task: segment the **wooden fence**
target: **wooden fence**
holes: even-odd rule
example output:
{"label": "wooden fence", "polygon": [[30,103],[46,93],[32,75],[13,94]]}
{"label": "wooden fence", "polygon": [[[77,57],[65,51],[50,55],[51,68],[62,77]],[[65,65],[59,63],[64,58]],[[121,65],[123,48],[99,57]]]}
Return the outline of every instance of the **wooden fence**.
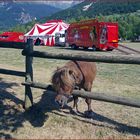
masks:
{"label": "wooden fence", "polygon": [[[33,50],[33,40],[29,39],[26,43],[0,42],[0,48],[6,48],[23,49],[22,54],[23,55],[25,56],[25,72],[10,70],[4,69],[0,69],[0,73],[10,75],[20,76],[25,77],[25,83],[21,83],[25,86],[25,100],[24,105],[25,109],[26,109],[33,105],[33,99],[31,87],[43,89],[48,89],[48,85],[42,83],[38,83],[34,82],[33,77],[33,69],[32,65],[33,61],[33,57],[45,58],[50,59],[56,59],[71,60],[75,60],[93,62],[111,63],[124,64],[136,64],[140,65],[140,56],[136,56],[116,55],[103,55],[91,54],[85,55],[75,54],[65,53],[67,54],[61,53],[52,53],[36,51]],[[73,95],[75,95],[79,96],[83,98],[90,98],[96,100],[114,103],[124,105],[140,108],[140,101],[138,100],[134,100],[120,97],[112,96],[108,95],[104,93],[96,93],[74,90],[73,93]]]}

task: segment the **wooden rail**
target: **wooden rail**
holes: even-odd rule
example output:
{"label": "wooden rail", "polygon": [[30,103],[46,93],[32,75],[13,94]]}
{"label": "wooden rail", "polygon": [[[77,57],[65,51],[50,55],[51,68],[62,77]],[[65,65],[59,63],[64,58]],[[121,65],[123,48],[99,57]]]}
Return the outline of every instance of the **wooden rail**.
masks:
{"label": "wooden rail", "polygon": [[[104,93],[90,92],[79,90],[74,90],[72,94],[83,98],[89,98],[94,100],[98,100],[101,101],[113,103],[121,105],[126,105],[128,106],[140,108],[140,101],[138,100],[130,99],[122,97],[113,96],[106,93],[106,94]],[[25,82],[27,83],[22,83],[22,85],[26,86],[35,87],[33,88],[38,88],[46,90],[51,90],[50,87],[52,85],[42,84],[44,83],[32,82]]]}
{"label": "wooden rail", "polygon": [[46,52],[34,51],[31,53],[28,52],[24,50],[23,49],[22,54],[25,56],[35,57],[44,58],[54,59],[69,60],[77,60],[82,61],[95,62],[112,63],[129,64],[140,64],[140,56],[138,55],[134,56],[118,55],[106,55],[102,56],[104,55],[86,54],[87,55],[76,54],[72,53],[74,54],[68,53],[67,54],[61,53],[50,53]]}
{"label": "wooden rail", "polygon": [[18,76],[25,77],[25,74],[27,73],[24,72],[12,70],[9,70],[0,68],[0,73],[3,74],[10,75],[14,75]]}

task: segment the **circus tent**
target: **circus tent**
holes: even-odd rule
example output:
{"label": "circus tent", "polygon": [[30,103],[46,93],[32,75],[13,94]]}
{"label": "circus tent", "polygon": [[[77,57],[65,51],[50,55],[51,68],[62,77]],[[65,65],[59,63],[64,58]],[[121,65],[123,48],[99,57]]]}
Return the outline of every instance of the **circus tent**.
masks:
{"label": "circus tent", "polygon": [[66,30],[69,26],[70,25],[66,23],[61,20],[50,20],[43,24],[35,24],[31,30],[27,33],[26,32],[25,37],[29,38],[33,38],[34,41],[39,38],[41,40],[42,44],[46,45],[47,46],[54,46],[55,42],[55,33],[60,31],[62,30]]}

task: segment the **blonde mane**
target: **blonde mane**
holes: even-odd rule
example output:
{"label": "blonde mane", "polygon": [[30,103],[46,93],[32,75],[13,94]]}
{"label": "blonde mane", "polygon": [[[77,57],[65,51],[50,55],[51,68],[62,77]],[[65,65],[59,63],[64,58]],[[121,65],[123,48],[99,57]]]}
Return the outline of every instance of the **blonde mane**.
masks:
{"label": "blonde mane", "polygon": [[73,78],[71,77],[69,73],[69,69],[67,67],[63,67],[61,68],[56,70],[53,75],[52,78],[52,83],[55,89],[59,89],[61,87],[67,86],[71,87],[74,86],[74,82],[75,82]]}

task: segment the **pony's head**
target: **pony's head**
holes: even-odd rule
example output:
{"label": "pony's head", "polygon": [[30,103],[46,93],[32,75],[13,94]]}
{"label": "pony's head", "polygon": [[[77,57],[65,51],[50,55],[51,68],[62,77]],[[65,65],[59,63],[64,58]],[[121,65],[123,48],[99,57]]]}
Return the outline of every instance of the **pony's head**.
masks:
{"label": "pony's head", "polygon": [[74,72],[68,68],[66,67],[62,67],[64,68],[57,69],[53,75],[52,78],[52,84],[54,88],[57,93],[57,95],[55,99],[56,102],[62,107],[67,104],[68,99],[72,93],[72,92],[75,87],[75,79]]}

